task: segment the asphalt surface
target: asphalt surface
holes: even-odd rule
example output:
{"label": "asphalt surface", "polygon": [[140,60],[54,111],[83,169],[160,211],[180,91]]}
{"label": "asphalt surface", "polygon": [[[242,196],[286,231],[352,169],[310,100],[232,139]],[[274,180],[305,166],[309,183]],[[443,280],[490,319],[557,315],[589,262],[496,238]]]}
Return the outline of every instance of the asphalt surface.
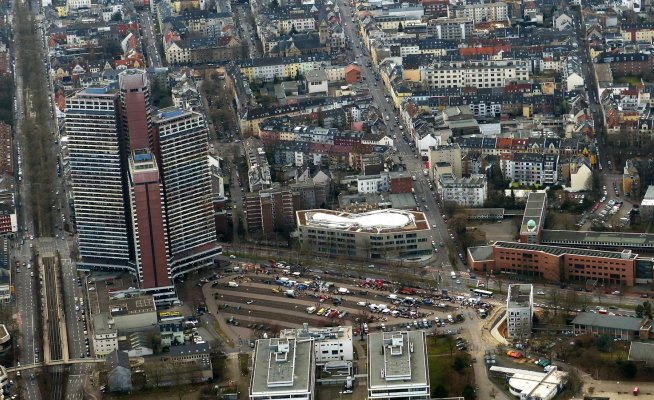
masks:
{"label": "asphalt surface", "polygon": [[157,45],[157,36],[152,16],[147,9],[139,12],[141,27],[141,31],[144,42],[145,49],[146,49],[148,65],[155,68],[162,67],[164,64],[160,54],[159,53]]}

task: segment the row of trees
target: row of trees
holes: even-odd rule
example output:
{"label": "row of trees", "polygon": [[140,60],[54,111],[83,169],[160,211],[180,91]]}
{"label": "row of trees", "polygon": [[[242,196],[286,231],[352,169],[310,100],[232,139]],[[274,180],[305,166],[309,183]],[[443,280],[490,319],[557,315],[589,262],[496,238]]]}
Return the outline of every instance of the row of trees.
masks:
{"label": "row of trees", "polygon": [[53,206],[55,202],[53,191],[55,160],[50,129],[50,111],[52,107],[44,77],[45,73],[42,60],[41,40],[37,32],[32,15],[24,4],[17,2],[15,13],[18,21],[15,37],[21,75],[23,86],[22,90],[25,114],[19,135],[24,155],[25,176],[28,189],[29,203],[31,209],[34,226],[34,233],[38,236],[51,236],[54,229],[54,219]]}

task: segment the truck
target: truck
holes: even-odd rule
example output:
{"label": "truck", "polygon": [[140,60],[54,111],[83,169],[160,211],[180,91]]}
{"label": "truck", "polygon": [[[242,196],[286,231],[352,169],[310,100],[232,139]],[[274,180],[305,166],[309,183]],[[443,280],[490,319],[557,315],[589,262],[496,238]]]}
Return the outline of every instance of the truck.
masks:
{"label": "truck", "polygon": [[235,288],[239,286],[238,283],[237,283],[233,281],[229,281],[228,283],[228,287],[232,287]]}

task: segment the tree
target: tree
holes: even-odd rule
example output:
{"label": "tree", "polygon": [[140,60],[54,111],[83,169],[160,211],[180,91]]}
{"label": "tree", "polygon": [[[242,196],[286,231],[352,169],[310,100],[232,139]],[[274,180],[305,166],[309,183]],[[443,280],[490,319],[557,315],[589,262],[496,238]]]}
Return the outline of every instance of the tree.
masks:
{"label": "tree", "polygon": [[468,385],[467,383],[462,392],[462,396],[463,396],[465,400],[472,400],[476,399],[476,395],[475,388],[469,384]]}
{"label": "tree", "polygon": [[454,360],[452,367],[457,373],[461,374],[466,369],[468,365],[463,357],[457,356]]}
{"label": "tree", "polygon": [[434,398],[444,398],[448,397],[449,394],[447,390],[443,385],[439,383],[434,389],[432,396]]}
{"label": "tree", "polygon": [[121,21],[122,19],[122,15],[120,11],[117,11],[111,15],[111,21]]}
{"label": "tree", "polygon": [[452,335],[449,335],[445,336],[445,341],[448,348],[450,352],[450,357],[454,356],[453,355],[453,353],[456,343],[454,338]]}
{"label": "tree", "polygon": [[644,314],[644,307],[642,304],[638,304],[635,309],[636,316],[639,318],[642,318]]}
{"label": "tree", "polygon": [[652,307],[650,302],[649,301],[645,301],[643,304],[644,309],[643,314],[645,316],[649,318],[652,318]]}
{"label": "tree", "polygon": [[620,360],[617,362],[620,372],[624,378],[631,379],[635,377],[637,373],[637,365],[632,361],[624,361]]}
{"label": "tree", "polygon": [[607,335],[601,335],[597,337],[595,345],[600,352],[607,352],[611,349],[613,342],[611,338]]}

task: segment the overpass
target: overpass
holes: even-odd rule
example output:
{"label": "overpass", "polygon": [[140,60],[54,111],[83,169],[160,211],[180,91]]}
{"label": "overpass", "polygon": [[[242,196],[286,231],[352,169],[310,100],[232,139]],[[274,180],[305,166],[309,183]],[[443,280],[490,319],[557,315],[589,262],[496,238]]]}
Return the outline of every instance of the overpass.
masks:
{"label": "overpass", "polygon": [[27,365],[22,365],[19,367],[14,367],[6,368],[6,372],[14,372],[28,370],[48,366],[67,365],[87,363],[101,363],[106,361],[104,359],[92,358],[80,358],[78,359],[71,359],[67,361],[53,361],[46,363],[41,362]]}

